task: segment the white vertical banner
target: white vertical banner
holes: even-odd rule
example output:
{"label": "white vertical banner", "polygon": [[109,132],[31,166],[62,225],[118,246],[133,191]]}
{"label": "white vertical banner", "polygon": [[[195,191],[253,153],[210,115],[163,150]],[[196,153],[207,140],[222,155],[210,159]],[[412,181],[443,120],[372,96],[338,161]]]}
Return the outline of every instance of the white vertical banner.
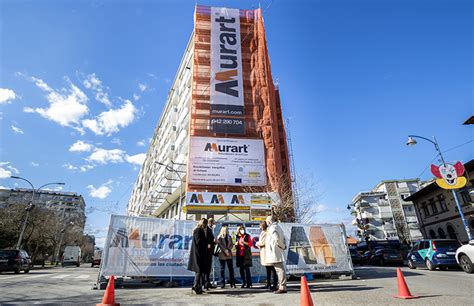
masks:
{"label": "white vertical banner", "polygon": [[240,17],[239,10],[235,9],[211,7],[211,65],[210,88],[210,113],[213,118],[211,121],[211,128],[214,132],[221,133],[244,134],[244,122],[243,118],[228,118],[231,117],[244,117],[244,98],[243,81],[240,27]]}

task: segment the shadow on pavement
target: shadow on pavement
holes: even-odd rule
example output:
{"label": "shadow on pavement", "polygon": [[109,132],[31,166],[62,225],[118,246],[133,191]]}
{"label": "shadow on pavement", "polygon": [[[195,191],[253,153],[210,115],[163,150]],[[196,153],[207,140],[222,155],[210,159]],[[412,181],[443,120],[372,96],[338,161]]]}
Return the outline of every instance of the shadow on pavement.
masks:
{"label": "shadow on pavement", "polygon": [[[356,277],[357,277],[363,280],[374,279],[391,278],[395,278],[396,280],[397,275],[396,268],[390,269],[371,267],[371,269],[356,269],[355,273]],[[415,272],[409,271],[404,270],[403,273],[404,277],[418,276],[423,275],[423,274]]]}

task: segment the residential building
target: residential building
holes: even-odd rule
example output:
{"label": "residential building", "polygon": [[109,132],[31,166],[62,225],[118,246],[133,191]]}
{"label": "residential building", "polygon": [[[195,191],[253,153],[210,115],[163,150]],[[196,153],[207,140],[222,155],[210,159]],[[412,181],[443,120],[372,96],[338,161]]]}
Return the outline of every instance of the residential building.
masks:
{"label": "residential building", "polygon": [[[85,212],[85,203],[83,197],[77,193],[58,191],[41,190],[35,192],[34,198],[33,202],[36,208],[40,208],[50,210],[56,213],[61,222],[73,222],[77,231],[82,233],[84,229],[86,219]],[[24,188],[17,188],[13,189],[0,189],[0,209],[17,204],[27,204],[32,200],[33,190]]]}
{"label": "residential building", "polygon": [[[427,182],[420,190],[405,199],[414,203],[420,224],[422,233],[424,238],[448,238],[457,239],[463,242],[467,242],[468,238],[457,207],[452,191],[440,188],[434,180]],[[470,231],[474,236],[474,160],[471,160],[464,164],[465,172],[464,176],[467,177],[467,183],[465,187],[456,191],[464,215]]]}
{"label": "residential building", "polygon": [[370,191],[364,192],[360,192],[353,198],[349,207],[354,218],[353,225],[357,226],[358,235],[365,240],[397,240],[407,243],[421,239],[422,237],[419,227],[417,217],[413,203],[405,200],[409,196],[417,191],[419,181],[416,178],[407,180],[386,180],[382,181]]}
{"label": "residential building", "polygon": [[257,220],[271,214],[273,208],[280,203],[281,194],[291,192],[291,178],[286,137],[278,88],[273,84],[261,9],[245,10],[196,6],[194,17],[194,29],[186,48],[147,152],[146,158],[137,177],[127,209],[129,215],[193,220],[210,215],[227,220]]}

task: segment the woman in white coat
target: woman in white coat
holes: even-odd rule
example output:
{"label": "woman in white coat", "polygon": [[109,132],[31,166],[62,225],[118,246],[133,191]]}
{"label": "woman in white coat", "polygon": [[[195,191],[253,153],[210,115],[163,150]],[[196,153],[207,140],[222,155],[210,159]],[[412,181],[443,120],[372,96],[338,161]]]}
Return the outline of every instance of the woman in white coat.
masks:
{"label": "woman in white coat", "polygon": [[[259,247],[260,251],[260,256],[261,266],[265,266],[267,278],[266,279],[266,286],[262,287],[262,289],[269,289],[273,291],[277,290],[278,279],[276,273],[275,267],[272,265],[266,263],[266,248],[265,244],[267,232],[267,225],[265,221],[262,221],[260,224],[261,233],[260,234],[259,240],[256,245]],[[271,286],[271,276],[273,273],[273,286]]]}
{"label": "woman in white coat", "polygon": [[277,294],[287,293],[286,286],[287,284],[285,266],[285,255],[286,243],[283,231],[279,225],[276,223],[270,215],[266,220],[267,226],[268,224],[267,235],[265,240],[266,250],[266,264],[270,264],[274,266],[278,276],[278,290],[274,292]]}

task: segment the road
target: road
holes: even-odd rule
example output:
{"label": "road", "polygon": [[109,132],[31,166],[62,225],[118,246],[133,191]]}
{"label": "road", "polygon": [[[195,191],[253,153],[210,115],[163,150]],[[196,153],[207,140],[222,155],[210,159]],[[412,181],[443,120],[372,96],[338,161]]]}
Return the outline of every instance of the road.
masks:
{"label": "road", "polygon": [[[356,274],[360,279],[353,280],[325,279],[317,279],[309,283],[315,305],[332,305],[336,304],[353,305],[381,304],[440,305],[472,305],[472,294],[474,290],[474,274],[467,274],[461,271],[429,271],[425,269],[410,270],[406,268],[402,269],[412,294],[421,298],[413,300],[401,300],[393,298],[397,291],[396,271],[394,267],[369,267],[356,267]],[[95,281],[99,269],[87,267],[75,268],[70,268],[56,268],[41,270],[34,270],[27,274],[18,275],[7,273],[0,274],[0,303],[5,304],[17,303],[38,304],[70,303],[81,304],[93,304],[100,302],[104,291],[90,289]],[[200,304],[225,304],[295,305],[299,304],[300,292],[299,283],[292,281],[289,285],[289,293],[285,295],[277,295],[258,289],[216,289],[207,294],[200,296],[192,295],[189,287],[181,288],[169,288],[149,286],[127,286],[115,290],[116,302],[123,304],[143,304],[182,305],[191,303]]]}

